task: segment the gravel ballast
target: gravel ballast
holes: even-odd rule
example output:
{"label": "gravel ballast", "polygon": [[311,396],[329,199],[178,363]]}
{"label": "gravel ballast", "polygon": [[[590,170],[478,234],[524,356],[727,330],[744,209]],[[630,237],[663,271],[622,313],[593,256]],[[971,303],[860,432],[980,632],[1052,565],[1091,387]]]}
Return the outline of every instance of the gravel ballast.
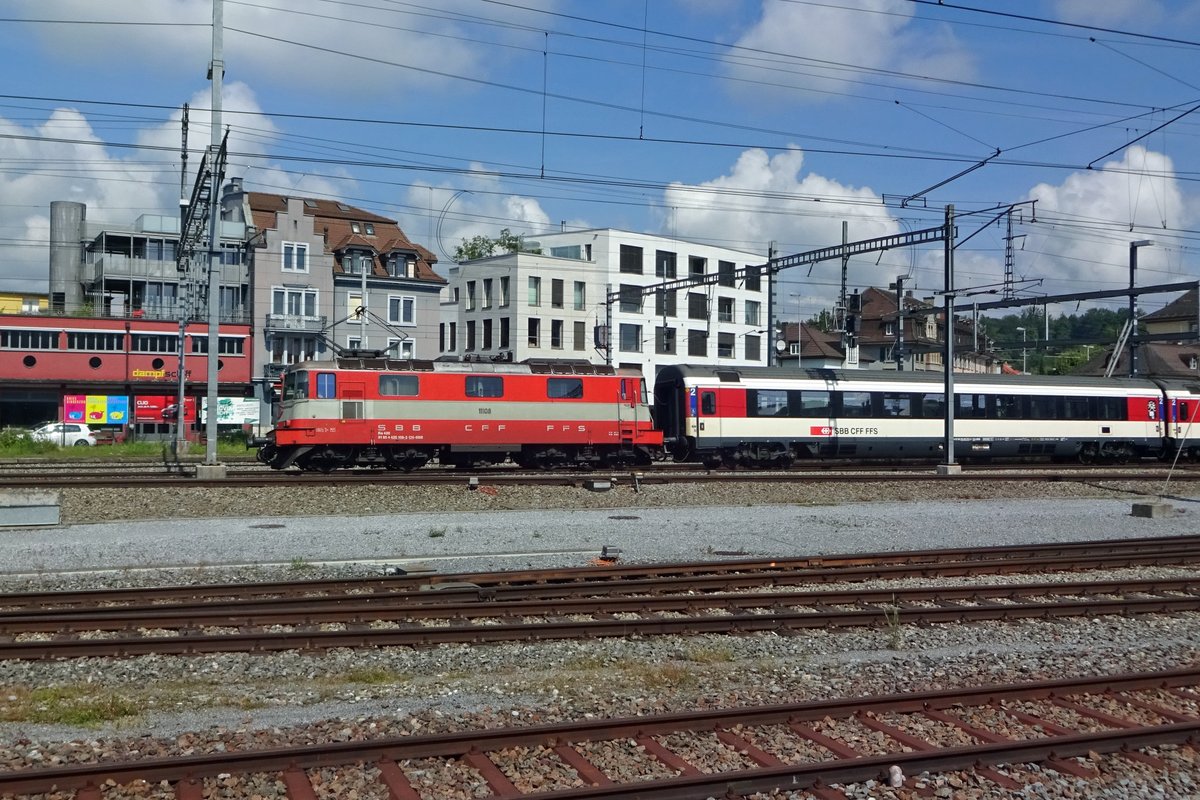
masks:
{"label": "gravel ballast", "polygon": [[[1200,613],[1180,615],[811,632],[802,636],[660,637],[410,650],[398,648],[264,656],[240,654],[30,663],[0,661],[0,725],[0,769],[136,756],[152,757],[308,741],[335,741],[737,705],[785,702],[1189,666],[1200,662]],[[1165,519],[1134,518],[1130,505],[1153,496],[1154,486],[929,481],[918,484],[695,484],[676,487],[619,485],[612,492],[537,488],[317,489],[161,492],[63,491],[64,527],[0,531],[0,585],[5,591],[373,574],[393,565],[452,571],[587,565],[605,545],[618,547],[627,562],[699,560],[736,553],[751,557],[1173,535],[1197,532],[1195,504],[1177,497]],[[1118,758],[1097,757],[1105,780],[1089,784],[1038,766],[1008,769],[1028,790],[1013,794],[963,775],[925,776],[927,788],[938,797],[1196,797],[1198,790],[1187,774],[1197,755],[1186,748],[1159,753],[1175,771],[1150,771]],[[93,705],[121,710],[110,719],[69,725],[61,708]],[[908,797],[906,793],[875,783],[846,787],[850,797]],[[1143,568],[1113,574],[1161,578],[1194,573],[1187,569]],[[1006,578],[1018,582],[1084,579],[1062,575]]]}

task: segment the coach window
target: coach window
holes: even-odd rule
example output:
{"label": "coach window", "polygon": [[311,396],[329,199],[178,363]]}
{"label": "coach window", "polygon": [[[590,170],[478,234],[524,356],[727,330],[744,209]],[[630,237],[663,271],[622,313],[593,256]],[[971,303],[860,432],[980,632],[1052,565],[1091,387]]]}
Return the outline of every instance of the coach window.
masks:
{"label": "coach window", "polygon": [[884,416],[893,417],[908,417],[912,416],[911,396],[909,394],[891,393],[884,393],[883,398],[883,410]]}
{"label": "coach window", "polygon": [[1088,399],[1085,397],[1063,397],[1063,418],[1071,420],[1085,420],[1090,419]]}
{"label": "coach window", "polygon": [[993,417],[999,419],[1015,419],[1022,418],[1020,398],[1013,395],[997,395],[993,398],[994,406],[993,404],[994,412]]}
{"label": "coach window", "polygon": [[466,396],[480,398],[497,398],[503,396],[503,378],[495,376],[467,376],[466,381]]}
{"label": "coach window", "polygon": [[716,401],[715,392],[708,391],[701,394],[701,412],[706,415],[716,415]]}
{"label": "coach window", "polygon": [[788,408],[788,392],[781,390],[749,390],[747,406],[749,417],[785,417],[789,415]]}
{"label": "coach window", "polygon": [[398,397],[403,396],[414,397],[419,394],[419,376],[409,375],[383,374],[379,379],[379,395],[387,397]]}
{"label": "coach window", "polygon": [[930,393],[921,395],[921,414],[923,418],[941,418],[945,416],[944,399],[944,394],[934,394]]}
{"label": "coach window", "polygon": [[955,396],[956,402],[955,417],[960,418],[986,418],[986,395],[968,394],[959,394]]}
{"label": "coach window", "polygon": [[316,376],[316,397],[319,399],[331,399],[336,398],[336,375],[333,373],[318,373]]}
{"label": "coach window", "polygon": [[553,399],[579,399],[583,397],[583,384],[582,379],[576,378],[549,378],[547,385],[547,397]]}
{"label": "coach window", "polygon": [[1094,419],[1101,420],[1121,420],[1125,417],[1122,398],[1106,397],[1097,397],[1092,399],[1095,409]]}
{"label": "coach window", "polygon": [[1029,413],[1029,419],[1047,420],[1051,420],[1060,418],[1059,407],[1060,398],[1053,396],[1030,396],[1029,401],[1030,406]]}
{"label": "coach window", "polygon": [[825,418],[832,416],[831,401],[831,393],[826,391],[802,390],[804,391],[789,391],[789,415],[795,417],[802,417]]}
{"label": "coach window", "polygon": [[848,417],[870,417],[872,413],[872,400],[870,392],[860,391],[847,391],[842,393],[842,403],[841,416]]}

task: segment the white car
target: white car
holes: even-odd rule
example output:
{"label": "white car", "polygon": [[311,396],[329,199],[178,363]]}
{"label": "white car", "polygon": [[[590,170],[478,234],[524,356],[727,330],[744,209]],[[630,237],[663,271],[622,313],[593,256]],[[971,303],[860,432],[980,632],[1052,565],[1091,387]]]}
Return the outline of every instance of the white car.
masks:
{"label": "white car", "polygon": [[30,432],[30,438],[36,441],[43,441],[66,446],[93,446],[97,443],[95,436],[87,424],[68,422],[55,422],[46,424]]}

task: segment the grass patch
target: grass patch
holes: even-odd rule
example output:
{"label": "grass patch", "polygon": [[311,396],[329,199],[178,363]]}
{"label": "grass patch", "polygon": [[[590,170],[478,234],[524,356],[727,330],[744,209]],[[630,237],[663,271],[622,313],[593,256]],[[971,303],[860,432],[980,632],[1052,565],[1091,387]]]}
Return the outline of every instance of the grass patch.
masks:
{"label": "grass patch", "polygon": [[731,663],[736,659],[732,648],[725,646],[701,645],[686,647],[681,657],[687,661],[700,664]]}
{"label": "grass patch", "polygon": [[[82,447],[62,447],[55,443],[31,440],[25,429],[2,429],[0,433],[0,458],[25,458],[34,457],[68,462],[89,461],[120,461],[126,459],[148,459],[161,460],[171,443],[159,441],[134,441],[117,444]],[[218,454],[245,458],[253,452],[246,448],[243,436],[239,433],[233,437],[218,438],[217,449]],[[203,454],[204,446],[193,442],[190,452]]]}
{"label": "grass patch", "polygon": [[302,557],[297,557],[292,559],[288,568],[292,572],[302,573],[311,571],[315,569],[315,566]]}
{"label": "grass patch", "polygon": [[351,670],[334,678],[334,682],[346,682],[367,685],[384,685],[408,682],[409,678],[407,674],[383,668],[364,668]]}
{"label": "grass patch", "polygon": [[437,527],[435,528],[431,528],[428,532],[428,538],[440,538],[445,536],[447,531],[447,527]]}
{"label": "grass patch", "polygon": [[28,722],[46,724],[63,724],[90,728],[139,716],[142,711],[142,705],[111,691],[97,691],[95,687],[77,686],[63,686],[28,689],[0,688],[0,720],[8,722]]}

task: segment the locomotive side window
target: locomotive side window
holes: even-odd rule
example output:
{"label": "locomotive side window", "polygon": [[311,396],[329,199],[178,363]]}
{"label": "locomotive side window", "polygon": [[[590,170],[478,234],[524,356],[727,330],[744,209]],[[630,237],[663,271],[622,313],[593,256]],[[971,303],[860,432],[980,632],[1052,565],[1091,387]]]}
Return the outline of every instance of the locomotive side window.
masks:
{"label": "locomotive side window", "polygon": [[319,399],[334,399],[337,395],[336,375],[333,373],[318,373],[316,377],[316,397]]}
{"label": "locomotive side window", "polygon": [[406,396],[411,397],[419,396],[419,376],[413,375],[384,374],[379,376],[379,396],[394,397]]}
{"label": "locomotive side window", "polygon": [[549,378],[547,384],[547,397],[553,399],[579,399],[583,397],[583,383],[581,378]]}
{"label": "locomotive side window", "polygon": [[495,398],[503,396],[503,378],[496,376],[466,376],[466,396],[478,398]]}

